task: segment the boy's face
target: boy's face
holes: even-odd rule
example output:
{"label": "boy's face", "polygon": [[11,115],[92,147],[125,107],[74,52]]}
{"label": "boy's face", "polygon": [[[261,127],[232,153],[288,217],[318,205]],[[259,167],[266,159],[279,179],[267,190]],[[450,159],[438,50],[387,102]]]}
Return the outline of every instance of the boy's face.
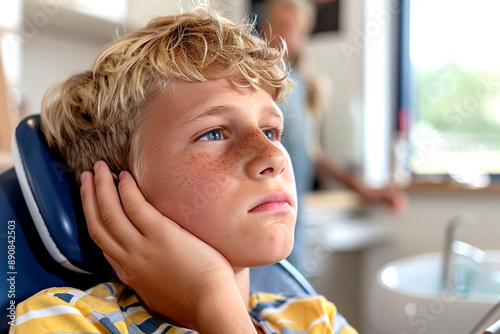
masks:
{"label": "boy's face", "polygon": [[294,177],[289,157],[279,140],[283,125],[282,114],[269,93],[264,90],[237,87],[225,79],[199,83],[175,83],[173,94],[160,96],[151,103],[150,115],[143,124],[141,142],[144,158],[141,189],[149,202],[164,215],[172,219],[184,228],[219,251],[235,267],[246,267],[270,264],[285,258],[293,247],[293,235],[297,205]]}

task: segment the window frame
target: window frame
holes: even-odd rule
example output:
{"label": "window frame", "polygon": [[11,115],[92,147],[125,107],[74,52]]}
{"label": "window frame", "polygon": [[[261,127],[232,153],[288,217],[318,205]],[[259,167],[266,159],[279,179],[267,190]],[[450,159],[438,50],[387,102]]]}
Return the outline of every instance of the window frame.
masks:
{"label": "window frame", "polygon": [[[410,0],[400,0],[400,11],[398,28],[398,44],[397,104],[396,114],[394,118],[394,130],[398,138],[406,141],[407,146],[404,153],[404,157],[400,156],[395,158],[403,159],[406,170],[411,176],[412,184],[431,183],[435,184],[458,183],[447,173],[439,173],[435,174],[427,173],[416,173],[412,167],[410,162],[412,151],[415,144],[412,140],[411,134],[413,125],[416,124],[418,110],[417,99],[418,95],[417,88],[417,77],[411,61],[410,52],[410,33],[411,7]],[[487,173],[491,180],[490,185],[481,189],[494,188],[500,186],[500,172],[498,173]]]}

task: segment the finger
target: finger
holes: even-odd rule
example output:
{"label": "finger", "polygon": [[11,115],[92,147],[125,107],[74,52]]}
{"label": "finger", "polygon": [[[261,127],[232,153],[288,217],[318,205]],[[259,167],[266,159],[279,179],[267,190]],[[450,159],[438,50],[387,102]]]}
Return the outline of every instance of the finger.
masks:
{"label": "finger", "polygon": [[96,191],[94,181],[94,177],[93,173],[86,171],[81,175],[82,183],[80,191],[83,209],[89,233],[94,242],[105,252],[114,257],[120,256],[123,252],[122,248],[103,226],[99,212],[99,207],[97,201]]}
{"label": "finger", "polygon": [[137,277],[133,271],[129,270],[127,270],[127,267],[121,265],[110,256],[108,254],[104,253],[103,254],[104,256],[108,262],[112,267],[122,282],[128,285]]}
{"label": "finger", "polygon": [[159,212],[144,198],[131,174],[125,171],[122,171],[119,176],[119,185],[118,187],[124,210],[128,217],[132,220],[139,231],[146,236],[152,236],[160,234],[161,230],[158,229],[174,229],[181,228],[175,222],[164,216]]}
{"label": "finger", "polygon": [[130,245],[136,243],[140,233],[129,219],[125,213],[111,172],[106,163],[102,161],[98,161],[94,166],[95,174],[95,183],[97,202],[102,223],[104,227],[113,238],[125,249]]}
{"label": "finger", "polygon": [[400,193],[398,197],[398,213],[402,213],[407,207],[408,203],[408,198],[405,193]]}
{"label": "finger", "polygon": [[393,195],[391,204],[393,212],[396,214],[398,214],[402,213],[405,208],[406,204],[406,199],[405,195],[395,192],[394,195]]}

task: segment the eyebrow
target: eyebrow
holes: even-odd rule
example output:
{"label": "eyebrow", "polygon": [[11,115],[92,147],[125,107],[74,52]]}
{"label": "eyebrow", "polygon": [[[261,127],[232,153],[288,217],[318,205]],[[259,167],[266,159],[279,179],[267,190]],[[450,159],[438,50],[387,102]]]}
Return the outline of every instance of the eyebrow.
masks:
{"label": "eyebrow", "polygon": [[[227,105],[220,105],[211,107],[199,114],[188,119],[181,124],[181,126],[187,125],[200,119],[205,117],[214,116],[225,114],[237,109],[236,105],[229,104]],[[272,105],[266,105],[263,109],[264,112],[270,113],[272,117],[277,117],[283,120],[283,115],[279,108]]]}

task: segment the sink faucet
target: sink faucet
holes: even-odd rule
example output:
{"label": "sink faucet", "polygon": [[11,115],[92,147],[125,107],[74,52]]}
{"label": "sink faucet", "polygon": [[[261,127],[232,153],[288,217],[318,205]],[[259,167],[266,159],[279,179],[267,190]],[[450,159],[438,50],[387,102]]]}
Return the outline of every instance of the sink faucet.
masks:
{"label": "sink faucet", "polygon": [[500,334],[500,303],[499,301],[489,312],[476,326],[469,334]]}
{"label": "sink faucet", "polygon": [[443,256],[443,265],[442,278],[443,290],[449,291],[456,294],[456,273],[454,260],[455,254],[461,254],[473,258],[480,250],[468,244],[462,242],[454,241],[454,235],[457,228],[462,225],[469,224],[472,220],[473,217],[471,213],[465,212],[453,218],[447,225],[445,235],[445,244]]}
{"label": "sink faucet", "polygon": [[[473,217],[472,214],[465,212],[453,218],[447,225],[445,237],[445,245],[443,263],[443,274],[442,278],[443,284],[443,289],[456,294],[457,290],[456,271],[454,258],[457,255],[463,255],[479,263],[483,261],[485,254],[482,250],[463,242],[454,240],[454,236],[456,229],[460,226],[471,223]],[[474,328],[469,334],[500,334],[500,302],[498,302]]]}

